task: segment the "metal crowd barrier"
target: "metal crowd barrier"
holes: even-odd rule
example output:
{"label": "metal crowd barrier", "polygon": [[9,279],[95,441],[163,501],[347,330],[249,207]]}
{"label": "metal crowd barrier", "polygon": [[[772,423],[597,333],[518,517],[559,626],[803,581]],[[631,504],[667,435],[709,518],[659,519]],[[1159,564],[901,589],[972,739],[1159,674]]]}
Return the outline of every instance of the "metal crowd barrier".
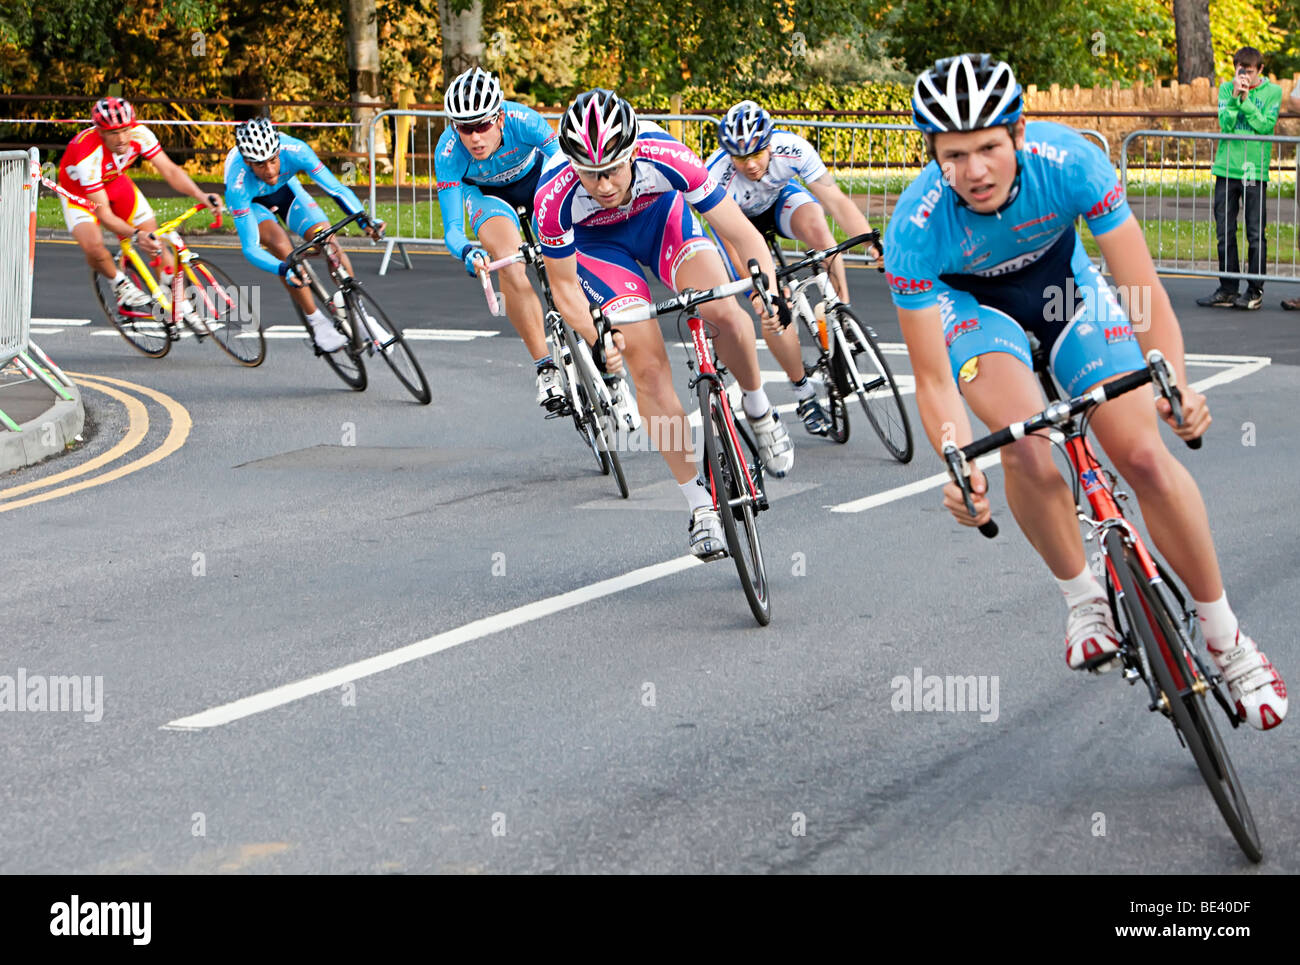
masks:
{"label": "metal crowd barrier", "polygon": [[0,368],[26,350],[28,344],[31,306],[37,189],[39,182],[39,167],[36,150],[0,152]]}
{"label": "metal crowd barrier", "polygon": [[[370,123],[369,137],[370,207],[375,212],[378,201],[392,199],[396,210],[388,220],[386,249],[379,273],[385,274],[396,251],[408,269],[411,265],[406,245],[443,245],[440,231],[436,233],[437,190],[433,155],[448,118],[444,111],[390,109],[375,114]],[[807,139],[834,173],[841,187],[874,227],[883,228],[900,194],[928,162],[923,135],[912,125],[805,120],[782,117],[779,125]],[[655,121],[705,159],[718,147],[716,118],[704,115],[642,114],[645,119]],[[379,188],[376,176],[375,126],[391,118],[394,124],[394,188]],[[1094,130],[1079,131],[1097,141],[1110,156],[1107,138]],[[866,255],[848,254],[846,260],[865,261]],[[560,114],[542,114],[547,120],[558,121]]]}
{"label": "metal crowd barrier", "polygon": [[[1297,232],[1300,228],[1300,208],[1297,201],[1300,148],[1300,137],[1295,136],[1137,130],[1125,136],[1121,146],[1120,171],[1130,206],[1144,227],[1159,270],[1170,274],[1209,275],[1253,281],[1300,282],[1300,263],[1297,259]],[[1281,144],[1281,150],[1270,149],[1264,204],[1260,207],[1260,236],[1267,250],[1261,273],[1220,271],[1214,205],[1215,178],[1211,169],[1220,142],[1237,140]],[[1240,267],[1248,269],[1244,198],[1239,213],[1243,223],[1236,231]],[[1161,256],[1167,246],[1172,248],[1171,255]]]}

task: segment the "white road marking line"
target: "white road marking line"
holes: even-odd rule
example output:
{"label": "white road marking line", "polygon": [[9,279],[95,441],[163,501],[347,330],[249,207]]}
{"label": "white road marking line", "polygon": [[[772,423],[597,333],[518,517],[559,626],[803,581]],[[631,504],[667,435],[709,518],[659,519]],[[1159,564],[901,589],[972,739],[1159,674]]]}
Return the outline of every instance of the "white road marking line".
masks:
{"label": "white road marking line", "polygon": [[[945,485],[949,478],[946,471],[921,480],[896,488],[848,502],[824,507],[835,513],[858,513],[895,500],[918,494],[927,490]],[[1191,384],[1197,391],[1204,392],[1210,388],[1249,376],[1271,363],[1271,359],[1264,357],[1236,357],[1237,364]],[[1224,359],[1233,357],[1211,357],[1214,361],[1203,361],[1196,355],[1187,355],[1186,359],[1187,365],[1220,365]],[[993,453],[976,461],[980,468],[1000,464],[1000,454]]]}
{"label": "white road marking line", "polygon": [[31,320],[31,325],[52,326],[63,326],[67,327],[84,326],[90,325],[92,321],[90,318],[61,318],[33,317]]}
{"label": "white road marking line", "polygon": [[160,729],[179,730],[200,730],[233,722],[454,647],[630,588],[675,574],[700,564],[696,556],[686,555],[639,569],[558,595],[486,617],[406,646],[192,715],[168,722]]}
{"label": "white road marking line", "polygon": [[[430,340],[463,342],[485,337],[490,337],[500,334],[496,331],[412,328],[403,330],[404,337],[408,340],[415,341]],[[282,324],[268,327],[262,332],[267,339],[286,339],[299,338],[305,341],[309,338],[307,331],[300,325]],[[241,338],[255,338],[255,333],[245,333],[236,337]]]}

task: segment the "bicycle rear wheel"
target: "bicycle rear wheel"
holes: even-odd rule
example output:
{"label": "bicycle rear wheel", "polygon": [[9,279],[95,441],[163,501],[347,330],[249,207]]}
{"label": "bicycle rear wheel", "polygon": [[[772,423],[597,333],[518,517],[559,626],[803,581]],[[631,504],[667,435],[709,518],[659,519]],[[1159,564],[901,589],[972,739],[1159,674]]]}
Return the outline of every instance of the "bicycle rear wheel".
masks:
{"label": "bicycle rear wheel", "polygon": [[[837,347],[837,355],[846,362],[849,357],[842,354],[856,342],[861,350],[852,355],[852,367],[858,371],[861,383],[857,393],[863,409],[881,441],[897,461],[904,463],[910,462],[913,454],[913,442],[910,424],[897,383],[874,336],[847,306],[839,305],[831,309],[836,314],[848,345],[842,343]],[[851,386],[845,386],[846,399]]]}
{"label": "bicycle rear wheel", "polygon": [[199,290],[189,298],[198,315],[220,348],[236,362],[247,367],[257,367],[265,360],[266,342],[258,315],[248,298],[222,268],[197,258],[190,265]]}
{"label": "bicycle rear wheel", "polygon": [[[166,326],[158,319],[162,309],[154,302],[152,314],[147,315],[134,311],[123,311],[118,305],[111,281],[92,268],[92,285],[97,299],[109,321],[133,348],[150,358],[160,358],[166,355],[170,349],[172,340]],[[128,264],[125,269],[128,278],[143,292],[148,292],[148,287],[142,281],[133,265]]]}
{"label": "bicycle rear wheel", "polygon": [[1119,575],[1122,591],[1121,609],[1131,629],[1143,647],[1177,732],[1194,758],[1201,775],[1242,852],[1253,862],[1262,861],[1263,853],[1255,821],[1234,768],[1207,706],[1203,679],[1189,667],[1180,621],[1171,611],[1167,595],[1151,585],[1132,550],[1125,546],[1119,530],[1109,531],[1105,548],[1115,573]]}
{"label": "bicycle rear wheel", "polygon": [[850,383],[846,367],[840,359],[840,353],[837,354],[825,364],[820,366],[819,370],[826,382],[828,394],[828,402],[827,409],[832,423],[827,437],[838,444],[845,444],[850,437],[850,424],[849,413],[841,387]]}
{"label": "bicycle rear wheel", "polygon": [[734,562],[750,609],[759,625],[767,626],[771,619],[771,601],[756,519],[757,505],[746,481],[745,466],[757,487],[761,486],[761,471],[756,452],[751,465],[744,457],[736,442],[736,430],[728,399],[715,382],[706,378],[696,384],[702,425],[706,461],[730,555]]}
{"label": "bicycle rear wheel", "polygon": [[[321,353],[327,364],[343,382],[355,391],[362,391],[367,387],[368,379],[361,352],[357,347],[357,340],[353,334],[349,313],[336,311],[330,298],[310,268],[306,266],[313,282],[311,286],[319,309],[329,315],[335,327],[347,340],[347,344],[333,353]],[[315,344],[305,316],[295,302],[295,308],[314,348]]]}
{"label": "bicycle rear wheel", "polygon": [[[432,398],[430,386],[424,373],[399,326],[392,322],[372,295],[358,284],[346,296],[350,316],[359,328],[363,344],[370,344],[384,359],[402,384],[421,405],[429,404]],[[375,322],[380,327],[376,331]]]}

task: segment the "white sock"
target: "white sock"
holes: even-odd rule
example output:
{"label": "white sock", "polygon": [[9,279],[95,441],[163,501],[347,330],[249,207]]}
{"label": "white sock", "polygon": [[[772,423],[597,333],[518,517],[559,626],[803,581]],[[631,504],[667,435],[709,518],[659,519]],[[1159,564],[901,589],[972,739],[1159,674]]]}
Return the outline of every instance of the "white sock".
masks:
{"label": "white sock", "polygon": [[314,326],[321,325],[331,325],[330,319],[319,307],[306,317],[308,322]]}
{"label": "white sock", "polygon": [[815,390],[811,380],[805,376],[800,382],[792,382],[797,400],[802,401],[815,397]]}
{"label": "white sock", "polygon": [[1106,599],[1106,593],[1097,580],[1090,569],[1086,565],[1081,573],[1072,579],[1064,580],[1056,580],[1066,599],[1067,606],[1071,609],[1075,606],[1093,599]]}
{"label": "white sock", "polygon": [[713,502],[710,492],[698,476],[686,483],[679,484],[680,489],[688,504],[689,510],[693,513],[698,508],[712,508]]}
{"label": "white sock", "polygon": [[756,419],[766,414],[772,407],[764,389],[760,387],[752,392],[742,391],[742,404],[745,414],[751,419]]}
{"label": "white sock", "polygon": [[112,284],[115,286],[127,280],[127,277],[124,272],[119,269],[112,280]]}
{"label": "white sock", "polygon": [[1202,631],[1208,645],[1220,651],[1236,645],[1237,641],[1238,621],[1227,601],[1226,590],[1217,600],[1210,602],[1194,601]]}

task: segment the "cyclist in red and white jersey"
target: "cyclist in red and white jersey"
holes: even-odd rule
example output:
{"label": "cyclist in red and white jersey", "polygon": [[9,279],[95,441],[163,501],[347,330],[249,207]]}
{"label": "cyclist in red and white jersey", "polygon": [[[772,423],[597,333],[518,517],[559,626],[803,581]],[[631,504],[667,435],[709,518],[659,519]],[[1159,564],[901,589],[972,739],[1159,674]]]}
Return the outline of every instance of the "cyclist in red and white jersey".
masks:
{"label": "cyclist in red and white jersey", "polygon": [[[771,115],[754,101],[744,100],[731,107],[717,127],[720,146],[708,159],[707,168],[755,226],[764,233],[799,240],[811,248],[824,249],[836,244],[826,219],[827,210],[851,237],[871,231],[865,216],[842,191],[813,146],[797,134],[777,128]],[[764,335],[770,350],[792,383],[798,401],[797,412],[809,433],[826,436],[832,423],[817,399],[814,385],[805,373],[796,325],[782,332],[773,324],[765,326]],[[838,255],[829,262],[837,296],[847,304],[849,299],[844,263]],[[728,248],[727,253],[735,267],[737,255]]]}
{"label": "cyclist in red and white jersey", "polygon": [[151,305],[151,298],[128,279],[104,244],[101,224],[120,238],[129,237],[151,256],[159,254],[163,246],[152,234],[158,223],[150,204],[125,172],[140,159],[148,160],[174,190],[221,211],[221,196],[203,192],[180,166],[170,159],[153,133],[137,120],[133,107],[126,100],[110,96],[97,101],[92,110],[93,126],[75,135],[60,159],[58,182],[65,190],[88,201],[92,207],[84,207],[59,196],[66,224],[93,269],[112,281],[115,295],[120,306],[141,310]]}
{"label": "cyclist in red and white jersey", "polygon": [[[773,278],[773,263],[762,236],[711,177],[699,156],[654,124],[638,121],[631,105],[610,90],[596,89],[577,96],[559,123],[560,154],[542,172],[535,199],[535,213],[555,301],[566,322],[594,347],[597,340],[588,302],[612,314],[653,300],[642,266],[648,266],[672,290],[713,288],[729,281],[721,257],[690,208],[705,215],[720,236],[735,247],[743,263],[755,258],[769,281]],[[624,324],[604,365],[608,371],[620,371],[624,359],[635,384],[639,409],[691,510],[690,541],[692,553],[704,559],[719,559],[726,551],[720,521],[697,471],[686,437],[686,413],[672,385],[672,374],[658,324]],[[789,437],[762,388],[752,321],[734,300],[716,300],[698,309],[713,331],[716,351],[742,388],[744,411],[758,439],[761,458],[772,475],[785,476],[795,458]],[[661,431],[675,425],[679,433]]]}

